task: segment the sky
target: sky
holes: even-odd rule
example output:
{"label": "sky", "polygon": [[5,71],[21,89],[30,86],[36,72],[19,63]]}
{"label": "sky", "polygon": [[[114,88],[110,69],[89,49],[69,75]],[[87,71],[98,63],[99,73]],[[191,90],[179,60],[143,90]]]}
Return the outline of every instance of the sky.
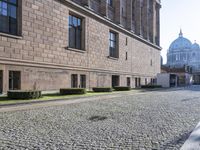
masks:
{"label": "sky", "polygon": [[193,44],[196,39],[196,43],[200,44],[200,0],[161,0],[161,3],[162,7],[160,11],[161,14],[160,19],[161,19],[160,26],[160,35],[161,39],[160,44],[162,48],[161,54],[163,57],[164,63],[166,63],[166,58],[167,50],[172,42],[177,38],[180,31],[180,29],[182,29],[183,35],[183,37],[188,38]]}

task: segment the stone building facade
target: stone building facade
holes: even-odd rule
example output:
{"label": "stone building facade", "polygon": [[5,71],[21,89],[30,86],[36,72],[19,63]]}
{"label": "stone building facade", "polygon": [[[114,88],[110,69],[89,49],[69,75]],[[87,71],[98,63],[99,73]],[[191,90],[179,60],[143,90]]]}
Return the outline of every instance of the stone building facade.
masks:
{"label": "stone building facade", "polygon": [[137,87],[141,85],[150,83],[160,71],[160,62],[159,29],[159,17],[160,1],[156,0],[41,0],[7,0],[0,0],[0,92],[5,92],[8,90],[27,89],[53,90],[66,87],[83,87],[90,88],[98,86],[117,86],[115,85]]}

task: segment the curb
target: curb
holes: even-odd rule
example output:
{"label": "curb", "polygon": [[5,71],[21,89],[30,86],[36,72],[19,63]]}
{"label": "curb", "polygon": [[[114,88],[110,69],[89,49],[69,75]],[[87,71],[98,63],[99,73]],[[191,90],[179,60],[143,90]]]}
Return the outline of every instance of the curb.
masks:
{"label": "curb", "polygon": [[198,124],[192,132],[189,137],[183,145],[180,150],[200,150],[200,121]]}
{"label": "curb", "polygon": [[[60,99],[43,100],[35,100],[23,102],[16,103],[4,104],[0,104],[0,109],[5,107],[14,106],[28,105],[31,104],[39,104],[51,102],[57,102],[69,100],[77,100],[75,99],[79,100],[77,99],[88,98],[99,97],[113,95],[124,94],[123,90],[122,92],[115,93],[109,94],[96,95],[92,96],[79,96],[70,98]],[[146,89],[134,90],[136,91],[132,90],[132,91],[136,92],[133,94],[139,93],[143,93],[157,91],[172,90],[174,89],[172,88],[158,88],[154,89]]]}
{"label": "curb", "polygon": [[0,109],[4,107],[14,106],[25,105],[34,104],[38,104],[52,102],[57,102],[69,100],[74,100],[78,99],[76,100],[84,98],[101,97],[102,96],[115,95],[120,93],[115,93],[113,94],[104,94],[100,95],[88,96],[80,96],[69,98],[62,99],[58,99],[42,100],[35,100],[24,102],[15,103],[7,104],[0,104]]}
{"label": "curb", "polygon": [[[60,98],[56,99],[44,100],[32,100],[28,101],[28,100],[25,102],[14,103],[6,104],[0,104],[0,109],[5,107],[14,106],[20,106],[34,104],[39,104],[53,102],[69,101],[70,100],[77,100],[85,98],[93,98],[95,97],[100,98],[106,96],[113,96],[111,95],[115,96],[113,95],[117,96],[115,95],[126,94],[123,91],[121,92],[118,91],[117,93],[110,93],[97,95],[85,96],[80,95],[79,97],[78,95],[75,97],[71,97],[67,98],[67,97],[63,99],[64,98],[60,99],[62,98],[58,99]],[[134,94],[138,93],[142,93],[144,91],[132,91]],[[127,91],[127,92],[131,92],[131,91]]]}

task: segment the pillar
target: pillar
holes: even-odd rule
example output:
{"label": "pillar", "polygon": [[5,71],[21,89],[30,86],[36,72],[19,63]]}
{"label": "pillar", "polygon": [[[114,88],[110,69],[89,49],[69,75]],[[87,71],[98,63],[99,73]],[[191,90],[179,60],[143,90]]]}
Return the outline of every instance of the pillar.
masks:
{"label": "pillar", "polygon": [[156,3],[156,34],[155,39],[156,45],[158,45],[159,47],[160,43],[160,10],[161,6],[160,3]]}
{"label": "pillar", "polygon": [[115,9],[115,21],[117,24],[121,24],[121,15],[122,17],[121,10],[121,2],[120,1],[122,0],[116,0],[114,1]]}
{"label": "pillar", "polygon": [[100,5],[100,13],[104,16],[108,17],[108,7],[107,0],[101,0]]}
{"label": "pillar", "polygon": [[145,0],[143,1],[142,14],[142,19],[141,17],[142,23],[142,34],[144,38],[148,40],[149,38],[149,24],[148,26],[149,16],[148,17],[149,12],[148,14],[149,8],[149,0]]}
{"label": "pillar", "polygon": [[133,12],[132,13],[133,9],[132,10],[133,6],[132,3],[133,5],[133,0],[128,0],[127,3],[127,29],[129,30],[133,30],[132,24],[133,24],[132,16]]}
{"label": "pillar", "polygon": [[137,35],[141,35],[141,1],[140,0],[136,0],[136,4],[134,5],[136,5],[135,9],[136,7],[135,12],[135,32]]}
{"label": "pillar", "polygon": [[155,13],[156,15],[155,10],[155,0],[149,0],[149,38],[150,42],[155,43],[155,19],[156,21],[155,17]]}
{"label": "pillar", "polygon": [[82,5],[86,6],[90,8],[90,0],[83,0],[81,1]]}

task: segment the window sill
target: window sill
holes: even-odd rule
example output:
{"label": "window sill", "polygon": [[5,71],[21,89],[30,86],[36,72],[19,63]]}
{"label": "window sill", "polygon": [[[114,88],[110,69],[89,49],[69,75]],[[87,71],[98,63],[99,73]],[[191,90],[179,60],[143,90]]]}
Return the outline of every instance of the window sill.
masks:
{"label": "window sill", "polygon": [[75,51],[75,52],[84,53],[87,51],[79,49],[78,49],[67,47],[65,47],[66,50]]}
{"label": "window sill", "polygon": [[22,39],[22,36],[13,35],[5,33],[0,32],[0,36],[5,36],[6,37],[18,39]]}
{"label": "window sill", "polygon": [[108,56],[108,58],[114,60],[118,60],[119,58]]}

